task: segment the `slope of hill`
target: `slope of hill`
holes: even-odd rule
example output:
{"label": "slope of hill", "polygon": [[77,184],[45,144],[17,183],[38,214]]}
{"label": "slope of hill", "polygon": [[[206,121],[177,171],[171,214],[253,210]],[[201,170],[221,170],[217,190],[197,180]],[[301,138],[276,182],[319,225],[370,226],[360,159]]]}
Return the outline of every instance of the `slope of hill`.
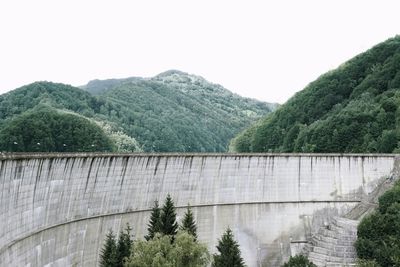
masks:
{"label": "slope of hill", "polygon": [[[115,150],[123,152],[127,152],[142,151],[142,150],[135,139],[124,134],[122,128],[115,123],[111,122],[106,116],[100,113],[100,107],[107,105],[105,100],[94,97],[89,93],[77,88],[64,84],[48,82],[36,82],[9,92],[0,96],[0,136],[11,136],[3,140],[0,147],[0,151],[35,151],[35,149],[42,149],[42,151],[93,151],[92,144],[103,143],[103,135],[105,134],[111,141],[111,145],[104,146],[93,146],[98,151],[108,151]],[[99,140],[95,139],[82,143],[79,142],[83,139],[78,136],[70,136],[71,142],[64,141],[67,147],[51,146],[47,148],[44,146],[39,147],[28,145],[29,144],[44,143],[40,139],[46,136],[54,140],[58,138],[56,136],[50,137],[58,129],[46,129],[47,133],[41,132],[39,125],[47,121],[37,122],[41,116],[46,117],[43,113],[35,114],[39,111],[45,110],[53,113],[62,111],[63,114],[59,114],[55,121],[63,121],[67,118],[81,125],[87,125],[80,119],[84,119],[91,123],[87,126],[97,134],[88,136],[99,137]],[[23,131],[22,126],[26,128],[36,129],[40,134],[28,136],[29,133]],[[65,116],[68,113],[75,116]],[[80,143],[80,148],[76,145],[71,145]],[[14,141],[18,143],[18,146],[14,145]],[[20,129],[20,134],[15,130]],[[19,123],[21,121],[25,122],[23,124]],[[13,138],[10,133],[15,135]]]}
{"label": "slope of hill", "polygon": [[31,110],[27,111],[19,115],[8,121],[0,131],[0,151],[27,152],[33,152],[37,151],[44,152],[71,152],[110,151],[114,150],[113,142],[99,126],[83,117],[68,113],[58,111],[45,105],[40,105]]}
{"label": "slope of hill", "polygon": [[201,77],[174,70],[171,70],[160,74],[152,78],[132,78],[117,80],[110,80],[91,82],[83,88],[89,92],[97,94],[111,104],[120,108],[121,113],[117,114],[110,108],[108,115],[113,120],[119,120],[119,125],[130,135],[135,137],[142,146],[145,151],[173,152],[222,152],[227,150],[229,140],[246,127],[274,109],[275,105],[241,97],[232,93],[221,86],[210,83]]}
{"label": "slope of hill", "polygon": [[[132,78],[90,82],[84,87],[87,91],[67,85],[48,82],[38,82],[22,87],[0,96],[0,135],[5,140],[0,146],[0,151],[20,151],[29,149],[35,151],[40,148],[35,145],[48,136],[49,143],[58,143],[54,146],[50,145],[45,151],[64,151],[65,147],[59,147],[59,143],[63,143],[67,141],[55,140],[60,133],[58,129],[39,130],[47,121],[37,122],[42,117],[48,119],[49,128],[64,125],[70,129],[76,127],[63,123],[68,119],[91,129],[93,134],[88,135],[99,139],[83,141],[76,136],[86,151],[92,151],[91,145],[95,143],[107,143],[101,150],[126,152],[139,151],[174,152],[203,152],[226,151],[230,139],[243,129],[272,110],[274,105],[240,97],[219,86],[208,82],[202,78],[177,71],[169,71],[152,78]],[[38,136],[32,135],[23,129],[23,124],[28,129],[34,129]],[[70,141],[68,148],[83,151],[72,145],[76,141]],[[20,144],[20,149],[13,146],[14,142]],[[51,117],[48,113],[57,113],[57,117]],[[65,129],[68,134],[74,133]],[[104,134],[108,139],[104,139]]]}
{"label": "slope of hill", "polygon": [[353,58],[338,68],[323,75],[293,97],[276,111],[234,138],[231,143],[231,150],[241,152],[388,152],[399,152],[400,121],[400,36],[388,40]]}

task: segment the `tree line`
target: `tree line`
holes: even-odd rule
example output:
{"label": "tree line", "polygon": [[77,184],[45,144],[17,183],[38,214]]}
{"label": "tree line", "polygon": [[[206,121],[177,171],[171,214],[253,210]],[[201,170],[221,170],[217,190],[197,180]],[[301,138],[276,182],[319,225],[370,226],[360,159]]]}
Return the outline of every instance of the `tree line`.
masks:
{"label": "tree line", "polygon": [[119,232],[118,239],[111,229],[106,236],[104,243],[99,256],[100,267],[200,267],[207,266],[211,263],[213,267],[244,267],[245,264],[241,254],[238,242],[235,239],[232,231],[229,227],[218,241],[217,252],[211,256],[206,246],[198,241],[197,227],[192,210],[188,206],[180,226],[176,219],[176,210],[173,200],[169,194],[161,208],[156,200],[152,209],[148,226],[148,233],[143,240],[138,239],[134,240],[131,234],[132,229],[128,224],[125,229]]}

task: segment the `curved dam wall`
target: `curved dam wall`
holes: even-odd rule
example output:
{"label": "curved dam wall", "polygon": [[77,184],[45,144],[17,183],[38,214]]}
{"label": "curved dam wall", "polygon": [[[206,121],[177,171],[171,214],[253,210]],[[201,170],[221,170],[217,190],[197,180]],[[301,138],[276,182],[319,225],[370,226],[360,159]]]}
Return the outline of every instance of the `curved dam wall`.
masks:
{"label": "curved dam wall", "polygon": [[145,236],[151,208],[155,200],[162,202],[169,192],[177,205],[178,221],[182,216],[188,204],[192,205],[198,227],[200,241],[206,243],[213,252],[220,236],[229,225],[232,229],[241,246],[242,254],[248,266],[257,266],[262,262],[269,266],[277,266],[289,257],[293,244],[304,241],[313,232],[313,225],[320,223],[331,215],[344,213],[357,204],[365,193],[371,192],[379,179],[390,176],[395,164],[395,156],[391,155],[247,154],[242,155],[228,154],[194,154],[190,155],[160,154],[135,154],[129,155],[91,154],[0,154],[0,266],[96,266],[105,233],[111,228],[116,232],[128,222],[133,227],[136,239]]}

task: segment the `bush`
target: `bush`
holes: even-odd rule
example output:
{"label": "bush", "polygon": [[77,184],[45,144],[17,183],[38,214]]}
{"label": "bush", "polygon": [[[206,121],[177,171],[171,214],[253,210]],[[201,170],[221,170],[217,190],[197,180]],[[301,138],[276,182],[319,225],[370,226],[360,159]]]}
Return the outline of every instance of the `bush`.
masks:
{"label": "bush", "polygon": [[367,260],[359,259],[356,266],[359,267],[380,267],[380,265],[374,260]]}
{"label": "bush", "polygon": [[126,260],[125,265],[127,267],[163,267],[167,266],[182,267],[200,267],[207,266],[210,261],[210,256],[206,246],[195,241],[195,238],[187,232],[178,232],[174,243],[171,242],[171,236],[163,235],[157,233],[154,238],[147,241],[138,240],[134,242],[133,249],[130,257]]}
{"label": "bush", "polygon": [[387,210],[389,206],[390,206],[394,203],[400,203],[400,185],[398,181],[395,186],[390,190],[386,192],[379,198],[379,212],[382,214],[386,213]]}
{"label": "bush", "polygon": [[293,257],[290,257],[289,261],[282,266],[284,267],[317,267],[315,264],[310,261],[309,260],[308,258],[302,255],[297,255]]}
{"label": "bush", "polygon": [[[382,196],[379,199],[379,207],[376,212],[364,218],[358,227],[358,238],[355,244],[358,257],[365,261],[360,261],[361,266],[380,266],[385,267],[400,266],[400,189],[400,185],[396,183],[395,187],[388,191]],[[374,263],[375,261],[377,265],[370,265]]]}

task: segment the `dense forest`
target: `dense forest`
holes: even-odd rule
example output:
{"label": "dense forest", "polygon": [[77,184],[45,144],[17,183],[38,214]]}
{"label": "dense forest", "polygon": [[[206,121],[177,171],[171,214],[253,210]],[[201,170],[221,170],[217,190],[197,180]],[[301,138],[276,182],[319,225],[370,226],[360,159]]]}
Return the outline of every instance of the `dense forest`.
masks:
{"label": "dense forest", "polygon": [[387,267],[400,266],[400,183],[398,180],[393,187],[385,192],[381,197],[379,197],[377,209],[363,218],[358,226],[358,230],[357,232],[358,238],[355,245],[360,264],[357,266],[366,267]]}
{"label": "dense forest", "polygon": [[65,152],[112,151],[114,150],[113,144],[111,140],[98,125],[86,119],[76,115],[60,112],[46,106],[40,106],[34,110],[25,112],[21,115],[17,116],[5,124],[0,132],[0,150],[18,152],[33,152],[37,151],[44,152],[50,152],[54,151]]}
{"label": "dense forest", "polygon": [[241,130],[272,110],[274,106],[255,100],[243,98],[234,94],[218,85],[212,84],[200,77],[177,71],[168,71],[150,79],[133,78],[120,80],[105,80],[103,88],[101,81],[90,82],[84,89],[106,99],[110,105],[119,106],[119,113],[112,113],[106,114],[114,120],[119,120],[119,124],[129,135],[134,136],[143,147],[144,151],[156,151],[165,152],[170,151],[181,152],[185,151],[192,152],[221,152],[226,151],[230,139]]}
{"label": "dense forest", "polygon": [[244,131],[232,140],[230,149],[239,152],[382,152],[386,153],[399,152],[400,120],[400,35],[386,41],[355,57],[334,70],[323,75],[299,92],[275,112]]}
{"label": "dense forest", "polygon": [[[275,105],[241,97],[232,93],[221,86],[207,82],[203,78],[178,71],[169,71],[152,78],[135,78],[104,80],[106,81],[95,80],[80,88],[49,82],[37,82],[22,87],[0,96],[0,136],[3,137],[0,143],[0,151],[94,151],[110,151],[129,152],[144,151],[167,152],[222,152],[227,150],[229,140],[242,130],[274,109]],[[86,134],[81,134],[80,138],[71,130],[59,127],[77,128],[79,123],[83,123],[94,131]],[[70,126],[63,123],[69,120],[71,121]],[[85,149],[76,147],[77,142]],[[49,116],[53,112],[55,117]]]}

